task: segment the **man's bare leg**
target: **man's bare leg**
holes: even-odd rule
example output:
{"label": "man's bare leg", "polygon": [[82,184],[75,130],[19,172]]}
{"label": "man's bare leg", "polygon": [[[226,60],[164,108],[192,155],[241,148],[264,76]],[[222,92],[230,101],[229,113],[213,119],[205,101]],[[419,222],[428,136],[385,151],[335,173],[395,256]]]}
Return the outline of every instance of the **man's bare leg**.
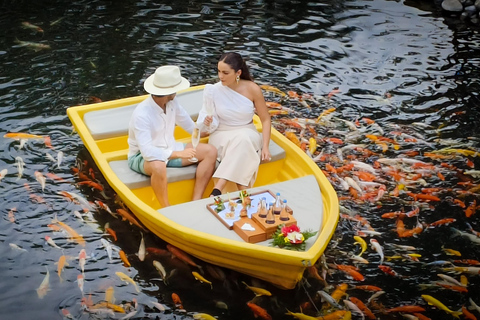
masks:
{"label": "man's bare leg", "polygon": [[162,161],[154,160],[156,161],[144,161],[144,168],[146,173],[151,176],[151,185],[154,192],[161,206],[164,207],[170,206],[168,198],[167,178],[166,163]]}

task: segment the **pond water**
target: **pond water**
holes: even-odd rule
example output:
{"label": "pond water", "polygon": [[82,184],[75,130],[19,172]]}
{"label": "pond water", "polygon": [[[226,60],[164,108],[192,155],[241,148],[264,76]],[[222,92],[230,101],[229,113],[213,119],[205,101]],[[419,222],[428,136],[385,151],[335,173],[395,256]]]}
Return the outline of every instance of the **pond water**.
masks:
{"label": "pond water", "polygon": [[[454,265],[472,268],[480,258],[479,239],[473,231],[480,230],[478,215],[478,180],[465,172],[478,169],[479,131],[479,31],[451,16],[444,16],[428,1],[299,1],[45,1],[3,1],[0,5],[0,107],[2,136],[8,132],[23,132],[50,137],[50,143],[41,139],[24,142],[1,138],[0,170],[9,170],[0,183],[1,196],[0,243],[0,310],[4,319],[123,318],[127,315],[103,308],[95,314],[84,311],[81,296],[96,303],[105,300],[106,291],[113,290],[116,304],[138,304],[136,311],[128,316],[137,319],[187,319],[204,312],[220,319],[255,319],[247,303],[252,301],[276,319],[292,319],[287,310],[319,317],[323,305],[316,291],[331,292],[338,284],[349,283],[348,295],[366,303],[373,293],[353,288],[360,284],[379,286],[385,293],[368,304],[378,319],[403,319],[399,313],[384,313],[385,309],[411,304],[425,307],[424,315],[436,319],[453,316],[427,305],[421,295],[431,295],[455,311],[471,305],[470,299],[480,305],[479,276],[460,269],[469,284],[460,292],[441,287],[439,273],[461,280],[460,273],[448,268],[454,260],[469,259]],[[309,274],[296,289],[283,291],[255,279],[204,264],[206,278],[212,280],[213,288],[192,278],[190,267],[166,255],[154,256],[170,273],[168,284],[162,282],[153,264],[140,261],[136,255],[141,238],[139,230],[101,210],[81,219],[73,213],[82,208],[59,194],[63,191],[74,192],[92,201],[99,198],[99,191],[80,184],[72,169],[82,162],[103,182],[66,115],[66,107],[144,94],[142,83],[161,64],[177,64],[193,85],[216,82],[216,61],[223,51],[236,51],[246,57],[257,84],[270,85],[290,94],[285,98],[265,90],[266,99],[291,109],[287,115],[272,116],[276,129],[301,131],[292,125],[318,118],[323,111],[335,108],[322,125],[313,127],[319,145],[316,154],[319,166],[326,171],[338,191],[343,217],[325,253],[325,263],[315,266],[319,272],[328,267],[326,283]],[[328,171],[327,163],[337,168],[353,159],[374,165],[377,159],[400,157],[419,160],[432,165],[425,167],[397,163],[396,171],[409,171],[405,180],[396,180],[391,168],[383,166],[384,196],[372,201],[356,198]],[[373,235],[384,249],[385,264],[399,274],[395,277],[379,269],[380,256],[370,247],[363,255],[370,263],[356,263],[365,281],[354,280],[335,265],[355,265],[349,255],[361,252],[354,239],[361,223],[370,225],[380,235]],[[49,226],[55,216],[75,229],[87,240],[83,295],[78,285],[80,247]],[[399,237],[398,220],[381,219],[383,213],[409,210],[420,209],[418,217],[404,218],[405,228],[412,229],[419,220],[425,230],[413,237]],[[440,201],[412,201],[405,192],[421,193],[420,187],[434,188]],[[124,267],[115,250],[111,262],[102,243],[102,238],[125,252],[132,266]],[[144,235],[147,247],[165,249],[167,244],[152,235]],[[271,290],[272,296],[256,296],[241,282]],[[49,270],[50,290],[40,299],[37,291]],[[141,291],[119,279],[115,272],[122,271],[135,280]],[[333,159],[339,147],[365,144],[357,149],[344,149],[345,160]],[[366,130],[359,135],[347,128],[344,121],[357,122]],[[119,207],[107,186],[102,199],[111,207]],[[36,179],[36,170],[47,177],[44,191]],[[171,300],[173,292],[183,300],[183,310]],[[116,232],[117,240],[105,233],[106,222]],[[68,263],[59,276],[57,269],[63,255]],[[443,219],[456,220],[436,227],[427,224]],[[413,246],[417,249],[403,252],[392,244]],[[158,310],[151,301],[161,303],[166,310]],[[455,229],[473,236],[455,236]],[[331,138],[342,138],[342,146],[336,145]],[[60,249],[46,243],[49,236]],[[367,126],[364,117],[376,122]],[[349,304],[341,298],[342,309]],[[445,147],[464,151],[444,151]],[[57,162],[61,150],[64,159]],[[380,140],[379,136],[397,140]]]}

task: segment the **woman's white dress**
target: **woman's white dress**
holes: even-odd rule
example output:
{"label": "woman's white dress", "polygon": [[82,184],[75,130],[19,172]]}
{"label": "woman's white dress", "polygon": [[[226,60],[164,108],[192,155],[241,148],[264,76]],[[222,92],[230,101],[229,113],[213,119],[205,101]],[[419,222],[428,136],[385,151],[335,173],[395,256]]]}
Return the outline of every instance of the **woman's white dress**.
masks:
{"label": "woman's white dress", "polygon": [[212,124],[207,128],[202,129],[210,132],[209,143],[215,146],[218,151],[218,159],[220,163],[213,176],[215,178],[222,178],[236,183],[242,185],[251,187],[255,181],[261,157],[262,137],[255,127],[252,120],[255,110],[253,102],[246,97],[219,82],[213,85],[209,84],[205,86],[203,97],[203,105],[198,118],[197,123],[202,125],[205,118],[208,114],[213,116]]}

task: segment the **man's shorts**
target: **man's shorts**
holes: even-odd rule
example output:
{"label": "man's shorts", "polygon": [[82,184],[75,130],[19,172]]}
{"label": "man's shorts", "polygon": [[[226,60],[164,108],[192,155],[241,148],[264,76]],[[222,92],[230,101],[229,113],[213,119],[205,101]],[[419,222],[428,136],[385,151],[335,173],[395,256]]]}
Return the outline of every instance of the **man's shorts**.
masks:
{"label": "man's shorts", "polygon": [[[144,169],[144,163],[145,161],[142,156],[140,152],[138,152],[138,153],[128,158],[128,165],[132,170],[142,174],[147,175]],[[176,158],[167,161],[167,167],[182,167],[182,159],[180,158]],[[185,148],[186,144],[184,144]]]}

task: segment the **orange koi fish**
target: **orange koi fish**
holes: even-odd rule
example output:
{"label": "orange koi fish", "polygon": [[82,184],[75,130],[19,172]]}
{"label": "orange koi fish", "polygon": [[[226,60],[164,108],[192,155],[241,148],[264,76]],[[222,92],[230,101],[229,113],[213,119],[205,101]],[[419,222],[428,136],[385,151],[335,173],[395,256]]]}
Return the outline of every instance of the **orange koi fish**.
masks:
{"label": "orange koi fish", "polygon": [[109,223],[108,222],[106,223],[104,228],[107,233],[113,237],[114,241],[117,241],[117,236],[115,231],[109,227]]}
{"label": "orange koi fish", "polygon": [[337,88],[336,88],[332,90],[327,94],[327,98],[329,99],[333,97],[335,95],[341,92],[341,90]]}
{"label": "orange koi fish", "polygon": [[419,200],[436,201],[440,201],[441,199],[435,196],[426,194],[415,194],[410,192],[406,192],[406,194],[413,198],[414,198],[415,201]]}
{"label": "orange koi fish", "polygon": [[180,249],[170,244],[167,244],[167,250],[175,257],[190,265],[198,268],[201,269],[201,266],[197,265],[192,259],[189,255]]}
{"label": "orange koi fish", "polygon": [[345,265],[336,265],[336,268],[346,273],[351,276],[354,280],[361,281],[365,280],[364,279],[364,276],[360,273],[356,267]]}
{"label": "orange koi fish", "polygon": [[60,279],[60,282],[63,282],[63,277],[62,279],[61,274],[66,264],[67,266],[69,265],[67,261],[66,262],[66,257],[65,255],[61,255],[57,263],[57,273]]}
{"label": "orange koi fish", "polygon": [[134,224],[135,225],[141,229],[146,232],[148,232],[137,220],[135,217],[126,210],[121,208],[120,208],[115,211],[122,217],[122,219],[123,221],[128,220],[130,224]]}
{"label": "orange koi fish", "polygon": [[473,314],[464,306],[462,306],[462,312],[465,318],[471,320],[477,320],[477,319],[474,314]]}
{"label": "orange koi fish", "polygon": [[404,312],[408,313],[419,312],[424,312],[427,310],[423,308],[423,307],[415,305],[403,305],[405,306],[401,306],[385,310],[385,311],[389,313],[392,312]]}
{"label": "orange koi fish", "polygon": [[352,289],[357,289],[361,290],[377,292],[379,291],[383,291],[382,288],[376,286],[370,285],[362,285],[358,286],[353,284]]}
{"label": "orange koi fish", "polygon": [[342,319],[346,320],[351,319],[351,311],[343,310],[338,310],[333,312],[316,318],[316,319],[323,320],[342,320]]}
{"label": "orange koi fish", "polygon": [[368,318],[373,320],[377,318],[375,316],[372,312],[360,299],[354,297],[350,297],[349,300],[353,302]]}
{"label": "orange koi fish", "polygon": [[456,221],[456,219],[452,218],[444,218],[446,219],[442,219],[429,224],[428,225],[429,229],[431,227],[435,227],[441,225],[447,225]]}
{"label": "orange koi fish", "polygon": [[272,318],[265,309],[252,302],[247,302],[247,306],[253,311],[255,318],[259,317],[260,319],[267,320],[272,320]]}
{"label": "orange koi fish", "polygon": [[3,136],[3,137],[13,139],[17,141],[21,139],[44,139],[44,137],[43,136],[25,133],[8,133]]}
{"label": "orange koi fish", "polygon": [[124,264],[125,267],[131,267],[131,265],[124,251],[122,250],[120,250],[119,253],[121,259]]}
{"label": "orange koi fish", "polygon": [[391,276],[398,277],[399,277],[399,274],[396,272],[391,268],[387,266],[383,265],[380,265],[378,266],[380,270],[381,270],[385,273]]}
{"label": "orange koi fish", "polygon": [[466,217],[471,217],[476,211],[476,200],[472,200],[474,201],[464,210]]}
{"label": "orange koi fish", "polygon": [[66,224],[62,222],[57,219],[57,215],[55,213],[55,216],[53,220],[52,219],[52,223],[56,223],[59,225],[70,235],[71,239],[72,239],[82,246],[85,247],[86,242],[85,242],[84,238],[80,235],[72,228]]}
{"label": "orange koi fish", "polygon": [[295,134],[296,133],[289,131],[287,131],[284,133],[287,138],[292,142],[299,147],[301,146],[300,140],[298,138]]}
{"label": "orange koi fish", "polygon": [[87,181],[83,181],[76,183],[79,185],[86,185],[100,191],[103,191],[104,189],[102,185],[93,181],[89,180],[85,180]]}
{"label": "orange koi fish", "polygon": [[44,140],[45,146],[51,149],[54,149],[51,143],[51,140],[50,135],[49,137],[48,135],[44,137]]}
{"label": "orange koi fish", "polygon": [[180,298],[177,293],[172,293],[171,295],[173,303],[174,303],[175,307],[180,309],[184,309],[182,303],[182,302]]}
{"label": "orange koi fish", "polygon": [[440,282],[436,282],[436,284],[442,287],[450,290],[459,292],[464,293],[468,293],[468,289],[466,287],[462,286],[455,285],[451,284],[448,284]]}

